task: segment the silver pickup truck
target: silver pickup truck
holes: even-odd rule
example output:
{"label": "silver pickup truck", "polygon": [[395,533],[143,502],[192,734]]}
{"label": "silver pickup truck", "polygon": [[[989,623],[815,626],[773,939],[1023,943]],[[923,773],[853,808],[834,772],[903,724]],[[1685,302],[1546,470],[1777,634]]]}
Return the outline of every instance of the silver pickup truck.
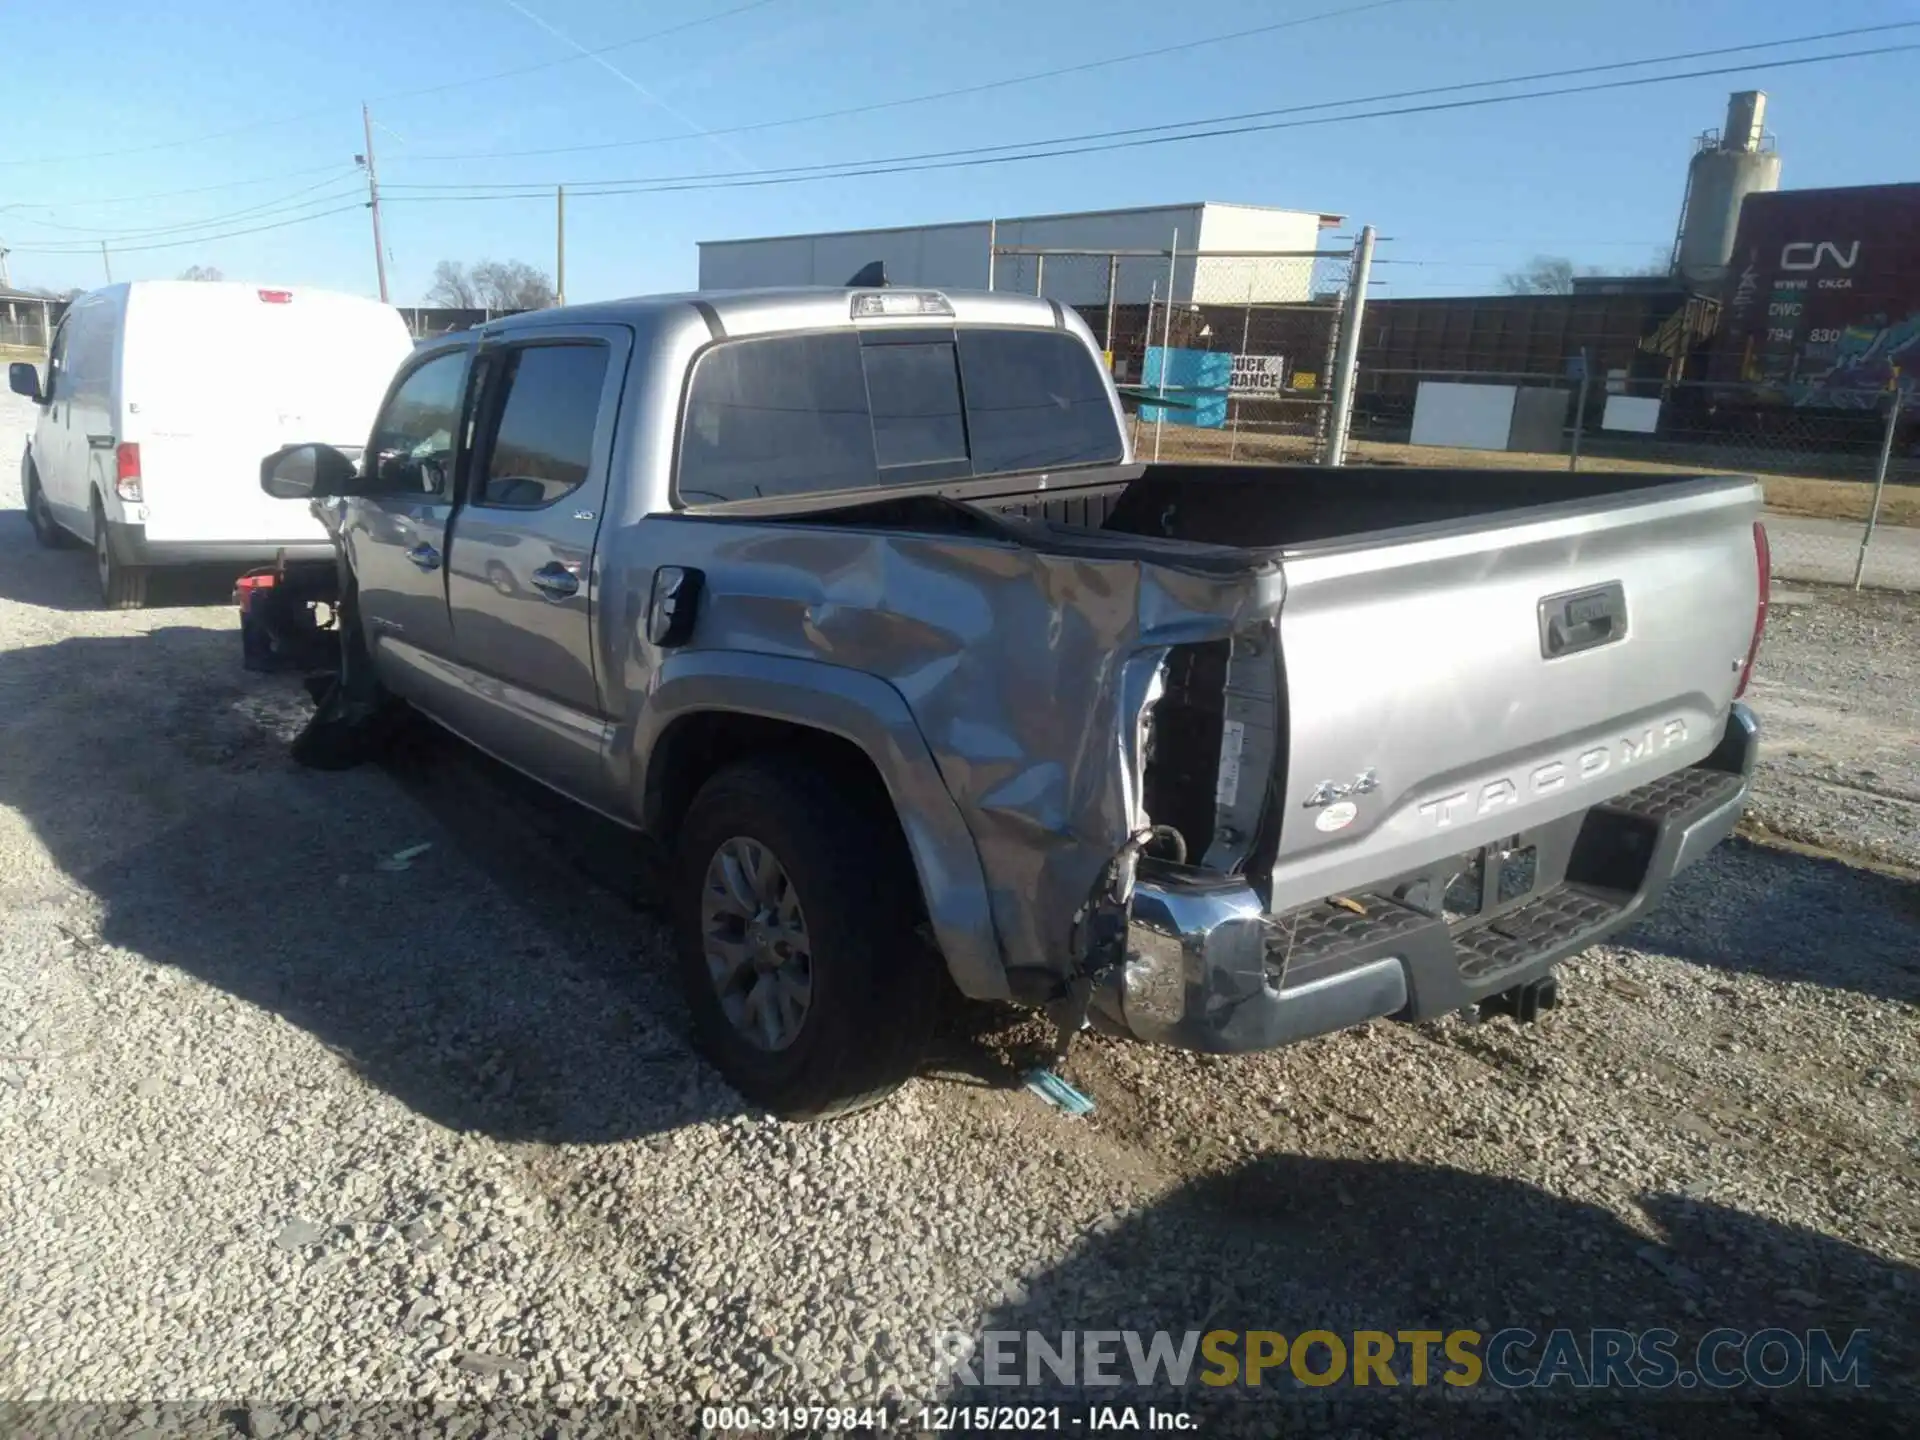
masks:
{"label": "silver pickup truck", "polygon": [[394,378],[363,455],[296,445],[262,463],[264,489],[313,499],[338,541],[342,668],[295,751],[312,764],[347,764],[370,750],[401,703],[549,786],[658,842],[690,1006],[703,1045],[742,1093],[789,1117],[827,1115],[884,1094],[913,1068],[946,977],[967,996],[1047,1007],[1064,1038],[1090,1024],[1151,1041],[1226,1053],[1277,1046],[1384,1016],[1418,1021],[1474,1005],[1528,1017],[1553,1001],[1553,965],[1630,921],[1736,824],[1757,746],[1743,691],[1765,620],[1768,567],[1758,485],[1746,477],[1139,464],[1099,348],[1075,313],[1042,299],[890,289],[682,294],[521,314],[419,349]]}

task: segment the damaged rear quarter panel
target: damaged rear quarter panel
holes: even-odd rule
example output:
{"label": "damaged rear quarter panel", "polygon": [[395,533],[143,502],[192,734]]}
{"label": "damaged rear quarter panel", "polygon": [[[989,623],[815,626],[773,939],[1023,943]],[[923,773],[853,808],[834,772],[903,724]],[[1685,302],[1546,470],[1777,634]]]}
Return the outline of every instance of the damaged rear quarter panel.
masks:
{"label": "damaged rear quarter panel", "polygon": [[[707,583],[690,650],[743,652],[813,660],[880,677],[903,696],[977,848],[1004,965],[1068,971],[1076,951],[1076,916],[1116,854],[1146,823],[1141,803],[1141,725],[1168,646],[1227,637],[1251,625],[1272,626],[1283,589],[1277,565],[1253,556],[1238,573],[1201,573],[1180,567],[1181,545],[1149,541],[1092,547],[1113,553],[1061,553],[1007,540],[764,521],[687,518],[648,528],[661,550],[647,562],[698,566]],[[643,685],[659,660],[630,667],[630,680]]]}

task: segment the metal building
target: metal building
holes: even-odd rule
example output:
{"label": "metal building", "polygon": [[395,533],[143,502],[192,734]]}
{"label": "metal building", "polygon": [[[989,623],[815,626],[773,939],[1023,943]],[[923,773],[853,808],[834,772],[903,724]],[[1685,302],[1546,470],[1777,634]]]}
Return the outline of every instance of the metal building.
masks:
{"label": "metal building", "polygon": [[[1343,221],[1339,215],[1216,202],[977,220],[917,226],[703,242],[699,245],[699,283],[703,289],[805,284],[842,285],[874,261],[882,263],[889,284],[1042,293],[1067,305],[1086,306],[1106,303],[1110,277],[1120,305],[1167,301],[1167,250],[1178,251],[1172,274],[1175,304],[1274,303],[1311,300],[1311,265],[1276,266],[1253,257],[1280,252],[1312,252],[1322,248],[1322,233]],[[1084,253],[1048,256],[1005,252],[1042,249]],[[1106,256],[1135,252],[1112,267]]]}

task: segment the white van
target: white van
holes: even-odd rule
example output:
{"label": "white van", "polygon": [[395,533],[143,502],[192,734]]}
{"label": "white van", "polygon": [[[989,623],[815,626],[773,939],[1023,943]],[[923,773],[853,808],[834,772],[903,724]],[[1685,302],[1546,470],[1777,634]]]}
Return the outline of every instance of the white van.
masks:
{"label": "white van", "polygon": [[147,574],[153,567],[202,563],[265,564],[284,551],[292,558],[330,558],[329,537],[302,502],[269,498],[259,487],[259,462],[284,444],[315,440],[358,452],[394,370],[413,348],[401,315],[387,305],[336,292],[225,282],[135,281],[92,291],[72,303],[55,334],[44,382],[31,364],[10,367],[10,386],[42,407],[23,464],[23,494],[37,537],[49,547],[78,539],[93,547],[104,605],[134,609],[145,603]]}

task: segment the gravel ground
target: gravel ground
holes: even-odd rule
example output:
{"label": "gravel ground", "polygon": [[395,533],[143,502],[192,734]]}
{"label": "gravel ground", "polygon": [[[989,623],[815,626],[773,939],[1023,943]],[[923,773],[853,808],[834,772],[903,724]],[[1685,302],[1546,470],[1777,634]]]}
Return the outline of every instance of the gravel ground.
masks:
{"label": "gravel ground", "polygon": [[[1768,513],[1767,517],[1773,574],[1778,578],[1850,586],[1857,566],[1864,532],[1864,511],[1859,519],[1830,519]],[[1862,573],[1865,584],[1879,589],[1920,591],[1920,528],[1882,522],[1875,529]],[[1912,484],[1890,487],[1897,494],[1914,492]]]}
{"label": "gravel ground", "polygon": [[1751,699],[1765,721],[1764,765],[1750,814],[1774,834],[1920,872],[1920,595],[1795,586],[1777,591]]}
{"label": "gravel ground", "polygon": [[[1027,1026],[992,1008],[959,1012],[929,1072],[886,1105],[832,1125],[789,1129],[750,1111],[687,1049],[660,928],[622,893],[623,855],[472,756],[443,749],[338,776],[300,772],[283,755],[305,707],[292,684],[245,675],[222,588],[144,613],[93,610],[85,555],[35,549],[10,474],[23,406],[0,413],[0,1186],[0,1428],[167,1429],[134,1401],[203,1402],[196,1433],[336,1433],[349,1405],[404,1429],[460,1433],[481,1400],[539,1420],[603,1402],[928,1400],[945,1392],[929,1335],[946,1330],[1656,1327],[1873,1331],[1873,1392],[1901,1405],[1915,1400],[1920,1270],[1920,901],[1911,878],[1738,840],[1686,876],[1652,920],[1565,968],[1561,1007],[1538,1026],[1381,1023],[1270,1055],[1221,1060],[1089,1039],[1068,1068],[1101,1108],[1075,1121],[1009,1084]],[[1755,808],[1770,827],[1810,843],[1913,864],[1914,610],[1824,594],[1779,615],[1755,695],[1775,732]],[[1715,1404],[1427,1403],[1341,1391],[1180,1403],[1219,1433],[1273,1434],[1280,1418],[1342,1433],[1900,1433],[1891,1412],[1750,1397]],[[433,846],[397,871],[380,862],[419,841]],[[127,1402],[110,1415],[49,1402]]]}

